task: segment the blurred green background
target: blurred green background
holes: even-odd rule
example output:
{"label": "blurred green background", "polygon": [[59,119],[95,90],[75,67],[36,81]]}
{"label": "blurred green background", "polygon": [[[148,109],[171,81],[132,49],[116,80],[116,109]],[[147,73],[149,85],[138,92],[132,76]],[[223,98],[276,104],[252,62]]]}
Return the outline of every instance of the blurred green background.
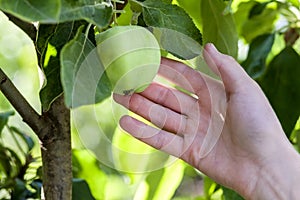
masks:
{"label": "blurred green background", "polygon": [[[214,200],[231,199],[243,199],[233,192],[220,186],[198,171],[181,161],[158,151],[138,141],[122,131],[118,125],[118,118],[127,111],[114,103],[110,97],[108,99],[96,105],[80,107],[72,111],[73,172],[74,178],[82,178],[88,183],[92,196],[85,195],[84,199],[114,200],[166,200],[170,199],[179,200],[200,200],[209,199]],[[9,21],[5,15],[0,12],[0,66],[6,73],[29,102],[40,113],[41,107],[39,99],[39,91],[43,83],[43,79],[38,71],[35,49],[31,40],[18,28]],[[276,31],[273,45],[267,57],[267,64],[285,48],[284,34],[279,34],[279,30],[284,27],[288,28],[289,24],[285,17],[271,4],[262,13],[258,13],[255,19],[248,19],[247,14],[255,1],[233,1],[232,7],[236,23],[239,34],[238,51],[238,61],[243,62],[247,57],[250,43],[257,36]],[[40,157],[40,145],[38,139],[16,112],[9,120],[8,124],[14,126],[32,138],[35,143],[34,149],[30,152],[36,158],[26,177],[29,183],[32,178],[37,178],[38,171],[41,164]],[[0,139],[3,143],[18,153],[20,153],[18,145],[7,128],[3,130]],[[289,139],[299,151],[300,123],[299,120]],[[196,21],[200,17],[188,1],[178,1],[181,5]],[[0,114],[13,109],[0,92]],[[119,23],[127,24],[129,17],[125,14],[119,18]],[[0,190],[0,199],[9,198],[7,190]],[[292,46],[300,54],[300,39]],[[6,178],[0,170],[1,183]],[[197,26],[201,29],[202,24],[197,22]],[[192,65],[199,65],[197,59]],[[32,186],[26,185],[30,190],[34,190]],[[21,146],[26,146],[25,142],[20,142]],[[128,5],[125,9],[129,12]],[[19,135],[16,140],[20,140]]]}

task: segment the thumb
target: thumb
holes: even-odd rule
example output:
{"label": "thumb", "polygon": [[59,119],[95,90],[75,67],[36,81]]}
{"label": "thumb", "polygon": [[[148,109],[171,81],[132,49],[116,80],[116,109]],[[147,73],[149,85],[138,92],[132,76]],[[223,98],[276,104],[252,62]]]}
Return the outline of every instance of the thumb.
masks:
{"label": "thumb", "polygon": [[203,53],[204,58],[209,67],[213,70],[213,72],[219,76],[222,80],[224,84],[226,91],[230,93],[233,93],[239,90],[239,88],[243,86],[246,82],[248,82],[252,80],[245,71],[235,60],[235,59],[230,56],[221,53],[216,49],[214,45],[209,43],[210,44],[205,45]]}

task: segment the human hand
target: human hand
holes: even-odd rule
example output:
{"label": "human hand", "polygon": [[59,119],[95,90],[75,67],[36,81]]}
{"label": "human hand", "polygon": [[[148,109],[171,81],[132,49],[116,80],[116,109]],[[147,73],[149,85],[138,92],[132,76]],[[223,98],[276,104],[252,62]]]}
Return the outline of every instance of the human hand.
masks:
{"label": "human hand", "polygon": [[[281,169],[295,171],[299,165],[298,156],[287,139],[275,114],[262,91],[255,81],[250,78],[234,59],[217,51],[211,44],[205,46],[203,55],[209,67],[221,77],[222,82],[210,78],[181,63],[167,59],[162,59],[159,75],[164,77],[175,84],[192,93],[194,96],[154,83],[149,86],[144,92],[127,96],[113,95],[116,101],[156,125],[159,129],[147,125],[129,116],[122,117],[120,121],[121,127],[135,137],[154,147],[184,160],[198,169],[219,183],[235,190],[248,199],[271,199],[285,197],[285,193],[275,192],[277,187],[270,186],[269,190],[274,192],[267,195],[257,187],[267,187],[274,178],[278,182],[283,178]],[[214,134],[209,127],[222,127],[219,138],[217,138],[216,143],[208,153],[203,156],[201,148],[207,135]],[[222,125],[212,117],[214,108],[226,108],[224,120]],[[271,176],[264,175],[269,173]],[[211,99],[211,97],[220,99]]]}

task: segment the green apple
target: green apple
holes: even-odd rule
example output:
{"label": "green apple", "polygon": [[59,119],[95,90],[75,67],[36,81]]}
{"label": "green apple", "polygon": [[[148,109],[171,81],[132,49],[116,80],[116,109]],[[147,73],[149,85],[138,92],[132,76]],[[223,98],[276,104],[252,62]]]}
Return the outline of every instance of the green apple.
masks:
{"label": "green apple", "polygon": [[113,92],[124,95],[130,95],[134,92],[142,92],[154,79],[159,69],[161,56],[159,44],[153,34],[145,28],[138,26],[116,26],[96,35],[97,49],[100,60],[104,67],[107,75],[113,87]]}

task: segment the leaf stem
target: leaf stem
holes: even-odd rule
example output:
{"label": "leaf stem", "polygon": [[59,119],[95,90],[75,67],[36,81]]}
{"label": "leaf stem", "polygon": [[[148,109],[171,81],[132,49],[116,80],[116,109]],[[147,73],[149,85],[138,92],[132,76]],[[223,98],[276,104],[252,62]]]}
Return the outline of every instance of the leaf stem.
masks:
{"label": "leaf stem", "polygon": [[117,7],[117,2],[113,0],[113,5],[114,9],[113,20],[115,25],[118,25],[117,20],[117,15],[116,11]]}

